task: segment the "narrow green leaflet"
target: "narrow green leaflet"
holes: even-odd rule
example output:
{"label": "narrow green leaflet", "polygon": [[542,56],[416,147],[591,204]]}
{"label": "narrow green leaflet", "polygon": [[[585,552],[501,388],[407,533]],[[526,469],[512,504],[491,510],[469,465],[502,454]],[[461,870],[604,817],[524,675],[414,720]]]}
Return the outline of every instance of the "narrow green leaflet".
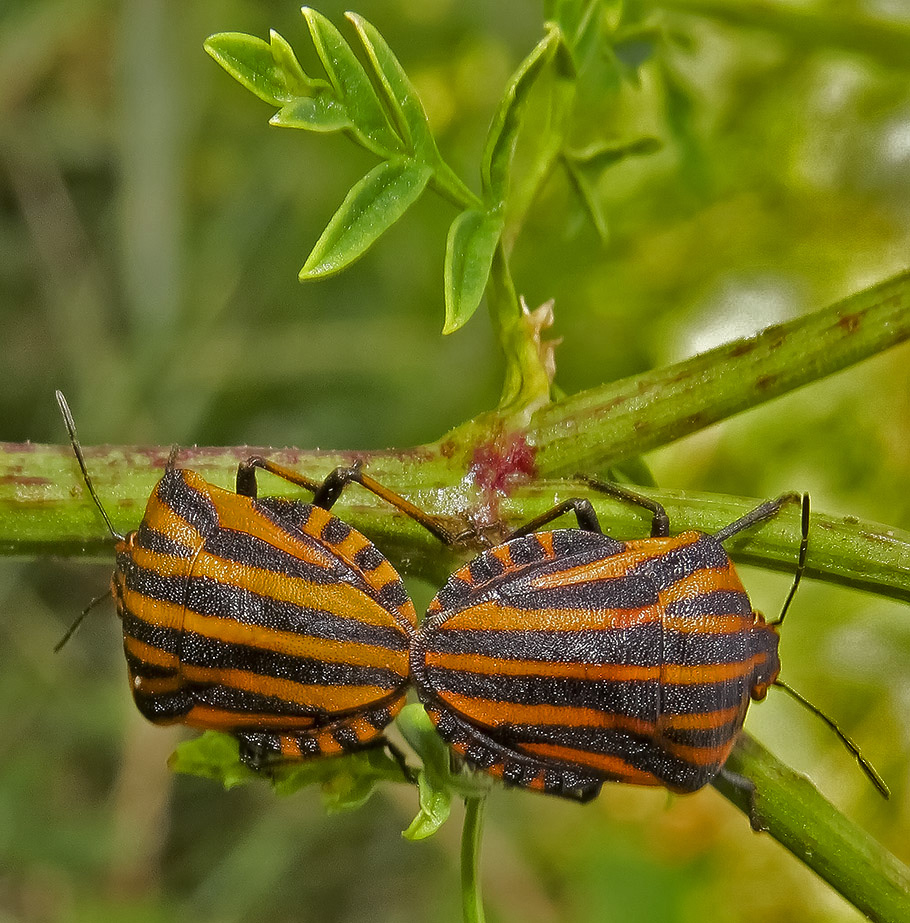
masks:
{"label": "narrow green leaflet", "polygon": [[567,152],[567,157],[580,166],[593,170],[601,171],[631,156],[652,154],[663,148],[660,140],[649,135],[629,142],[619,143],[602,143],[580,150],[574,150]]}
{"label": "narrow green leaflet", "polygon": [[312,97],[300,97],[285,106],[270,119],[270,124],[280,127],[295,128],[326,133],[353,128],[344,106],[328,93],[323,93]]}
{"label": "narrow green leaflet", "polygon": [[315,48],[338,97],[344,104],[352,124],[352,129],[362,144],[381,157],[389,157],[404,150],[402,141],[390,125],[381,101],[365,70],[341,34],[327,18],[311,8],[303,7],[302,12],[306,20]]}
{"label": "narrow green leaflet", "polygon": [[628,157],[653,153],[661,149],[661,143],[657,138],[646,137],[622,144],[601,144],[579,151],[565,151],[562,156],[562,161],[573,189],[589,216],[602,242],[606,244],[608,237],[608,227],[596,188],[597,178],[602,171]]}
{"label": "narrow green leaflet", "polygon": [[346,16],[354,25],[363,44],[396,126],[408,149],[429,162],[435,160],[438,156],[425,111],[417,92],[398,60],[378,31],[359,14],[348,12]]}
{"label": "narrow green leaflet", "polygon": [[428,121],[424,107],[415,88],[398,60],[376,28],[356,13],[346,13],[358,32],[394,123],[406,146],[415,158],[433,167],[434,173],[432,183],[435,190],[461,208],[470,204],[481,205],[480,201],[445,162],[439,152]]}
{"label": "narrow green leaflet", "polygon": [[460,214],[452,224],[448,233],[445,260],[445,315],[444,334],[452,333],[466,323],[477,309],[483,296],[489,275],[495,250],[499,242],[503,228],[503,219],[501,213],[475,209],[468,209]]}
{"label": "narrow green leaflet", "polygon": [[336,274],[356,260],[419,198],[432,174],[432,169],[423,164],[401,159],[393,159],[378,165],[352,188],[315,245],[299,275],[301,281]]}
{"label": "narrow green leaflet", "polygon": [[563,163],[572,188],[583,207],[595,229],[602,245],[607,245],[609,238],[609,229],[606,217],[599,198],[588,175],[569,157],[563,157]]}
{"label": "narrow green leaflet", "polygon": [[557,26],[550,23],[547,34],[524,60],[508,85],[499,109],[494,117],[483,152],[481,171],[483,191],[489,200],[498,204],[503,201],[506,193],[514,149],[521,123],[524,104],[536,78],[545,64],[557,50],[562,41],[562,34]]}
{"label": "narrow green leaflet", "polygon": [[304,72],[287,42],[277,32],[271,31],[271,43],[251,35],[229,32],[212,35],[203,43],[206,52],[240,83],[264,101],[280,107],[298,98],[326,92],[329,88],[325,81],[309,78]]}
{"label": "narrow green leaflet", "polygon": [[558,1],[545,3],[545,19],[554,21],[559,27],[573,51],[583,44],[588,45],[593,35],[597,32],[598,26],[608,11],[612,20],[616,21],[622,4],[622,0],[587,0],[556,0]]}

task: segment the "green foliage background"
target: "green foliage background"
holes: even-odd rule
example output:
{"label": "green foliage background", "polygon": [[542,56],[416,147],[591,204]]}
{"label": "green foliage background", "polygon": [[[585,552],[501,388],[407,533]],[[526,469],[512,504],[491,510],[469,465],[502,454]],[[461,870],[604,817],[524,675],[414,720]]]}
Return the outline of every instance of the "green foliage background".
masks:
{"label": "green foliage background", "polygon": [[[269,109],[245,93],[201,51],[204,37],[221,30],[284,34],[307,62],[305,30],[296,7],[283,1],[7,0],[0,22],[0,439],[62,442],[52,389],[67,391],[85,442],[239,444],[368,448],[419,443],[497,403],[502,364],[483,311],[452,337],[442,338],[442,253],[453,209],[428,195],[351,270],[327,281],[300,286],[296,271],[346,191],[374,162],[343,139],[268,128]],[[513,255],[514,277],[531,305],[555,296],[558,382],[567,393],[636,372],[831,302],[910,265],[910,37],[903,58],[854,25],[876,21],[910,29],[904,3],[833,1],[801,5],[824,26],[807,35],[781,16],[761,28],[676,12],[660,17],[674,37],[659,49],[645,36],[619,49],[630,75],[614,93],[583,101],[591,126],[613,125],[618,142],[649,134],[665,142],[659,153],[626,161],[603,175],[610,241],[604,249],[559,176],[548,184]],[[225,793],[201,779],[171,776],[164,762],[181,734],[143,724],[128,699],[116,622],[102,609],[56,658],[51,647],[76,612],[104,587],[109,567],[3,560],[0,577],[0,921],[458,920],[457,823],[421,845],[400,840],[416,806],[413,792],[389,786],[360,812],[326,818],[314,791],[277,801],[263,786]],[[686,798],[610,785],[599,800],[586,808],[515,792],[491,796],[484,850],[485,895],[491,920],[855,920],[859,916],[711,790]],[[905,347],[653,454],[649,460],[661,485],[758,496],[808,488],[818,510],[910,526],[910,361]],[[752,710],[747,726],[907,862],[910,638],[905,607],[832,586],[802,588],[781,646],[785,678],[843,722],[896,790],[891,804],[881,803],[838,746],[782,696]],[[507,77],[542,34],[539,5],[527,2],[360,2],[356,9],[381,30],[418,86],[447,159],[472,186],[483,137]],[[788,581],[753,571],[745,579],[759,607],[775,611]],[[345,5],[324,1],[318,8],[338,24]],[[747,14],[755,4],[731,2],[724,7]],[[429,598],[429,587],[411,585],[418,602]]]}

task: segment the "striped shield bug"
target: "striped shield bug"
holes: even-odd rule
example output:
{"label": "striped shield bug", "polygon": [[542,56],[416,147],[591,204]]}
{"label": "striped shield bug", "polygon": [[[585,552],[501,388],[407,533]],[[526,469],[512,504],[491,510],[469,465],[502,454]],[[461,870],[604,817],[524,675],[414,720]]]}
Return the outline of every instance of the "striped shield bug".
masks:
{"label": "striped shield bug", "polygon": [[[226,731],[238,737],[242,759],[252,766],[351,751],[380,742],[383,730],[404,704],[408,681],[408,651],[417,626],[415,608],[396,570],[366,537],[329,512],[347,484],[355,481],[426,526],[443,541],[454,541],[444,527],[361,472],[359,465],[334,470],[321,484],[255,455],[238,466],[236,494],[205,482],[196,472],[176,467],[174,450],[149,500],[140,528],[124,536],[115,531],[93,487],[65,397],[56,394],[86,486],[116,543],[116,566],[110,586],[122,624],[124,647],[132,693],[139,711],[152,722]],[[313,492],[313,503],[277,498],[257,498],[256,469],[262,469]],[[88,606],[57,647],[61,647],[92,605]]]}
{"label": "striped shield bug", "polygon": [[[591,487],[647,509],[652,515],[651,538],[622,542],[603,534],[591,502],[577,497],[560,503],[457,571],[437,593],[411,646],[411,673],[419,696],[443,739],[468,763],[513,785],[584,801],[596,796],[605,781],[664,786],[678,793],[695,792],[720,773],[742,727],[749,702],[762,699],[771,685],[780,685],[815,712],[822,713],[779,680],[778,629],[805,567],[809,518],[808,496],[802,499],[802,538],[794,583],[779,618],[770,624],[754,610],[723,545],[728,538],[769,520],[800,496],[790,493],[764,503],[714,534],[690,531],[671,537],[668,517],[661,504],[615,485],[585,479]],[[887,797],[887,788],[856,747],[830,719],[821,715],[855,756],[878,789]],[[566,512],[574,512],[579,528],[537,531]]]}

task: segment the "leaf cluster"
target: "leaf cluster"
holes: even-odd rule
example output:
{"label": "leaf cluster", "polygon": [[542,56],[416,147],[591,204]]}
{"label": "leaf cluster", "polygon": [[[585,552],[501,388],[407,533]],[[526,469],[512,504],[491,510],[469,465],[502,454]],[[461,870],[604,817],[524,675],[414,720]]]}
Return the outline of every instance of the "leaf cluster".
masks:
{"label": "leaf cluster", "polygon": [[[613,41],[621,45],[625,39],[614,35],[604,0],[551,3],[545,34],[509,80],[484,142],[479,170],[480,194],[475,194],[444,161],[429,124],[425,108],[412,81],[377,29],[357,13],[346,13],[360,43],[363,62],[329,19],[310,7],[302,10],[317,55],[326,79],[308,76],[287,41],[273,30],[268,41],[242,33],[218,33],[205,42],[206,51],[241,84],[277,110],[269,122],[276,126],[325,133],[340,131],[381,160],[350,190],[308,255],[299,275],[301,280],[314,280],[338,273],[360,258],[430,187],[459,209],[447,235],[444,269],[445,317],[443,333],[452,333],[469,321],[484,296],[497,252],[504,258],[541,184],[556,163],[564,168],[599,233],[606,237],[606,221],[594,190],[594,179],[606,168],[628,156],[652,153],[660,147],[653,137],[625,142],[606,138],[575,151],[566,143],[580,72]],[[519,139],[532,146],[532,166],[517,176],[513,168]],[[510,284],[506,284],[506,312],[517,316],[518,303]]]}

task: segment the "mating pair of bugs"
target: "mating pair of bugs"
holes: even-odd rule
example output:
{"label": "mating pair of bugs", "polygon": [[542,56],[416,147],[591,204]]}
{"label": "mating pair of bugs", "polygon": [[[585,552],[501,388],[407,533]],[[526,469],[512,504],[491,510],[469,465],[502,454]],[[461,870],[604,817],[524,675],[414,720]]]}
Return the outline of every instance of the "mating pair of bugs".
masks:
{"label": "mating pair of bugs", "polygon": [[[593,507],[586,499],[567,499],[457,570],[437,593],[419,627],[413,603],[393,566],[369,540],[329,511],[347,485],[355,481],[450,545],[465,538],[364,474],[359,464],[337,469],[319,483],[255,455],[238,466],[235,494],[214,486],[170,458],[138,529],[123,537],[114,530],[89,477],[66,400],[56,394],[87,487],[116,541],[116,567],[112,581],[134,701],[143,715],[157,724],[177,723],[229,732],[239,740],[242,760],[254,767],[347,752],[378,744],[412,683],[441,736],[468,764],[513,785],[584,801],[596,796],[605,780],[666,787],[677,792],[695,792],[721,771],[740,731],[750,699],[761,700],[772,683],[805,700],[779,681],[778,629],[804,569],[808,537],[808,497],[802,497],[802,537],[795,580],[780,617],[770,624],[754,610],[722,544],[729,538],[771,518],[800,496],[791,493],[762,504],[713,535],[691,531],[671,537],[667,513],[657,502],[615,485],[588,480],[590,486],[652,513],[651,538],[622,542],[602,533]],[[257,496],[257,468],[313,492],[312,503]],[[887,798],[884,782],[831,720],[823,716]],[[571,511],[579,527],[542,531],[550,522]]]}

